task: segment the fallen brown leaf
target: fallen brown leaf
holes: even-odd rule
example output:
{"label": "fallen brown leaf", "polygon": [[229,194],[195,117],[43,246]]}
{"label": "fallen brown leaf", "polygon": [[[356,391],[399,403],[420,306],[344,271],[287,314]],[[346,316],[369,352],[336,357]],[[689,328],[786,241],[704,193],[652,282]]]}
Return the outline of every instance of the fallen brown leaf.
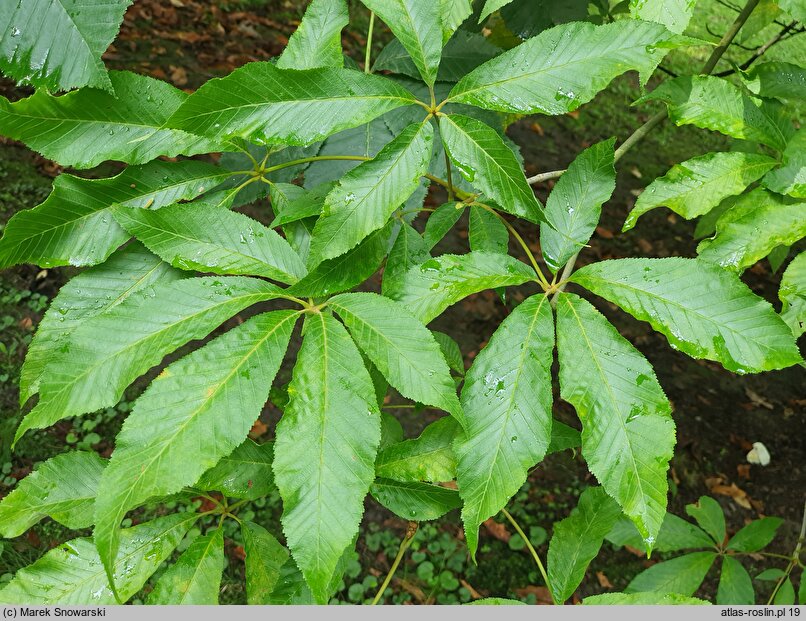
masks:
{"label": "fallen brown leaf", "polygon": [[268,430],[268,426],[260,420],[258,418],[253,425],[249,433],[249,436],[254,439],[254,438],[258,438],[265,434]]}
{"label": "fallen brown leaf", "polygon": [[482,523],[489,533],[495,538],[505,543],[508,543],[511,537],[511,533],[507,530],[506,525],[496,522],[491,518]]}
{"label": "fallen brown leaf", "polygon": [[596,574],[597,580],[602,588],[611,589],[615,588],[612,583],[611,583],[605,573],[601,571],[597,571]]}
{"label": "fallen brown leaf", "polygon": [[470,594],[471,598],[475,600],[485,597],[477,591],[464,579],[460,579],[460,584],[466,589],[467,589]]}
{"label": "fallen brown leaf", "polygon": [[548,590],[546,587],[533,585],[530,585],[525,587],[516,589],[513,591],[520,597],[526,597],[529,595],[535,595],[538,604],[553,604],[552,600]]}

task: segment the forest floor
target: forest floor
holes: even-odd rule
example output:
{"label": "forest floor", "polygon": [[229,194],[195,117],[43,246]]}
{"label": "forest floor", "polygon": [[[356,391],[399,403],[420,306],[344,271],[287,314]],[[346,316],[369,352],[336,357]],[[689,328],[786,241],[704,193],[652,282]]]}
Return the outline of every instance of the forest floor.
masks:
{"label": "forest floor", "polygon": [[[608,304],[597,300],[597,306],[651,362],[674,407],[678,445],[672,462],[670,511],[685,517],[685,505],[704,495],[714,496],[725,510],[730,534],[760,515],[780,516],[786,520],[769,551],[788,555],[794,546],[805,506],[806,395],[803,368],[740,378],[707,361],[695,361],[671,348],[665,338]],[[300,17],[299,2],[278,1],[224,2],[139,0],[128,10],[121,35],[105,56],[109,67],[147,73],[188,91],[249,61],[267,59],[280,53]],[[393,584],[395,602],[459,602],[482,595],[545,602],[546,593],[521,539],[498,517],[484,525],[477,567],[467,559],[457,512],[424,527]],[[580,256],[580,265],[601,259],[635,256],[696,256],[695,225],[661,208],[644,216],[634,231],[621,235],[621,227],[640,190],[678,161],[730,145],[716,134],[666,123],[645,140],[619,163],[618,185],[588,250]],[[565,167],[585,146],[614,135],[623,139],[655,110],[630,106],[640,93],[635,76],[625,76],[578,112],[561,117],[531,117],[515,122],[508,135],[519,144],[530,174]],[[26,346],[47,304],[74,269],[45,270],[24,266],[0,273],[0,438],[8,438],[19,417],[16,379]],[[544,556],[552,522],[567,516],[584,487],[594,482],[580,458],[567,452],[551,456],[534,472],[509,507]],[[112,439],[139,389],[135,386],[119,406],[83,419],[69,420],[24,440],[13,457],[0,441],[0,497],[37,463],[70,446],[111,453]],[[371,596],[394,556],[406,523],[369,500],[355,563],[349,568],[339,600],[358,603]],[[0,142],[0,221],[43,200],[59,167],[15,143]],[[473,296],[447,312],[431,326],[457,338],[468,366],[508,311],[495,294]],[[585,595],[623,589],[631,577],[664,555],[653,555],[652,560],[606,543],[578,592]],[[64,539],[65,531],[49,521],[31,530],[27,537],[0,545],[0,574],[8,575]],[[764,261],[747,271],[745,281],[755,292],[775,304],[780,276]],[[223,601],[242,602],[239,537],[232,532]],[[366,14],[352,6],[355,19],[344,35],[345,47],[357,61],[363,54]],[[466,221],[436,248],[434,253],[467,251]],[[754,441],[767,445],[773,458],[767,468],[748,464],[745,457]],[[429,414],[398,410],[408,434],[417,434],[430,419]],[[252,435],[270,440],[278,411],[270,405]],[[806,48],[800,43],[775,47],[772,58],[806,60]],[[252,509],[267,523],[278,525],[279,504],[270,501]],[[698,20],[719,33],[732,17],[723,9]],[[555,396],[555,416],[573,422],[573,408]],[[0,94],[15,99],[29,94],[0,79]],[[713,597],[717,585],[714,570],[699,595]],[[538,254],[537,230],[524,227],[520,231]],[[685,67],[698,58],[671,56],[668,67]],[[751,560],[751,576],[772,565],[761,557]],[[437,206],[444,199],[435,191],[427,200]],[[251,215],[270,221],[268,209]],[[537,187],[541,199],[551,189]]]}

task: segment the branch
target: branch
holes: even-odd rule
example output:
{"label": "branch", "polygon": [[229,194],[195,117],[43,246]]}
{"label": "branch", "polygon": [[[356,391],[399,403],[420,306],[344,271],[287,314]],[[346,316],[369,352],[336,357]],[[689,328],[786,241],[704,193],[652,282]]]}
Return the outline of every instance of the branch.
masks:
{"label": "branch", "polygon": [[[748,69],[772,47],[786,38],[797,26],[797,21],[793,21],[787,25],[774,37],[769,41],[760,47],[743,63],[738,68],[743,71]],[[715,74],[718,77],[726,77],[735,74],[737,69],[731,69]],[[801,29],[794,32],[792,36],[799,34],[804,31]]]}

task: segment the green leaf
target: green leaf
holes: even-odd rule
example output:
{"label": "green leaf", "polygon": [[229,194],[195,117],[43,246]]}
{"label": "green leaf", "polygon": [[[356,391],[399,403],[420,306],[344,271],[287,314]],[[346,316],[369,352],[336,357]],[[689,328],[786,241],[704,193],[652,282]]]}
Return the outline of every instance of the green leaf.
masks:
{"label": "green leaf", "polygon": [[[472,14],[473,10],[471,0],[439,0],[439,12],[442,20],[443,38],[443,45],[447,42],[462,23]],[[444,49],[443,51],[443,63],[444,61]]]}
{"label": "green leaf", "polygon": [[[92,539],[79,537],[51,550],[31,565],[18,571],[14,578],[0,593],[0,604],[49,605],[114,605],[116,600],[109,586],[108,579]],[[121,601],[126,601],[139,591],[147,580],[172,553],[199,516],[193,513],[183,513],[159,518],[121,531],[120,554],[114,566],[115,583]]]}
{"label": "green leaf", "polygon": [[284,564],[289,561],[289,552],[267,531],[261,526],[255,523],[246,521],[242,523],[241,528],[246,556],[245,562],[247,603],[251,605],[263,605],[273,603],[271,596],[281,577],[281,570]]}
{"label": "green leaf", "polygon": [[798,21],[802,23],[806,23],[806,2],[803,0],[779,0],[778,3],[783,10]]}
{"label": "green leaf", "polygon": [[756,95],[766,98],[776,98],[788,100],[806,100],[806,68],[786,62],[777,61],[775,62],[767,62],[755,65],[750,71],[742,75],[745,86]]}
{"label": "green leaf", "polygon": [[[441,82],[456,82],[472,70],[501,53],[501,49],[490,43],[487,38],[480,34],[459,30],[447,43],[443,50],[437,78]],[[417,79],[419,75],[418,70],[411,57],[402,45],[396,40],[392,40],[380,53],[373,66],[375,71],[383,70]],[[441,0],[461,3],[469,0]]]}
{"label": "green leaf", "polygon": [[583,490],[577,506],[568,517],[554,524],[552,537],[549,545],[547,562],[549,582],[554,600],[559,604],[569,599],[583,580],[589,564],[598,554],[605,537],[621,513],[620,508],[601,487],[593,487]]}
{"label": "green leaf", "polygon": [[656,564],[636,576],[624,590],[628,593],[651,591],[655,595],[670,593],[674,593],[686,596],[691,596],[697,591],[717,556],[716,552],[695,552]]}
{"label": "green leaf", "polygon": [[47,158],[75,168],[91,168],[106,160],[117,160],[132,164],[142,164],[161,156],[192,155],[222,150],[226,146],[183,131],[165,127],[165,121],[189,96],[167,83],[142,75],[114,71],[109,74],[116,96],[98,90],[84,89],[56,97],[43,90],[26,99],[11,103],[0,96],[0,134],[20,141]]}
{"label": "green leaf", "polygon": [[796,338],[801,336],[806,330],[806,253],[801,253],[791,262],[783,274],[778,295],[783,304],[781,316],[789,326]]}
{"label": "green leaf", "polygon": [[633,18],[660,23],[673,33],[681,34],[686,29],[693,15],[696,0],[630,0],[630,13]]}
{"label": "green leaf", "polygon": [[560,369],[559,375],[562,398],[574,406],[582,423],[582,452],[590,469],[604,488],[621,506],[625,514],[634,522],[650,549],[659,533],[666,509],[668,485],[666,476],[669,461],[673,455],[675,428],[671,415],[671,407],[648,361],[589,303],[575,295],[565,294],[557,301],[557,334]]}
{"label": "green leaf", "polygon": [[341,31],[349,22],[347,6],[344,0],[312,0],[306,11],[298,28],[291,36],[285,49],[277,62],[277,67],[281,69],[296,69],[300,70],[324,67],[343,67],[344,61],[341,40]]}
{"label": "green leaf", "polygon": [[443,144],[451,160],[464,178],[498,205],[503,210],[533,222],[542,221],[542,207],[533,192],[515,155],[496,131],[484,123],[473,118],[455,114],[441,116],[439,123]]}
{"label": "green leaf", "polygon": [[418,232],[408,224],[402,223],[400,230],[391,249],[383,272],[382,291],[383,295],[391,298],[398,289],[405,274],[414,266],[421,264],[431,257],[426,243]]}
{"label": "green leaf", "polygon": [[374,463],[380,438],[380,416],[371,379],[364,366],[360,355],[345,329],[331,316],[320,313],[307,317],[303,342],[297,358],[289,391],[290,400],[276,430],[274,474],[284,505],[282,522],[289,548],[318,602],[327,602],[329,585],[341,556],[354,540],[363,511],[363,501],[374,478]]}
{"label": "green leaf", "polygon": [[324,261],[311,270],[306,276],[293,286],[286,290],[287,294],[302,297],[322,297],[348,290],[364,282],[377,271],[388,251],[392,238],[392,222],[383,228],[373,233],[357,246],[345,254],[335,258]]}
{"label": "green leaf", "polygon": [[[334,183],[325,183],[307,191],[297,186],[285,184],[273,184],[272,189],[274,190],[272,204],[276,217],[270,224],[270,228],[283,227],[288,224],[302,220],[317,217],[321,215],[326,196],[332,191]],[[288,191],[286,187],[295,189],[293,193]],[[274,189],[279,185],[281,189]]]}
{"label": "green leaf", "polygon": [[389,479],[378,478],[370,488],[370,492],[375,500],[401,518],[413,521],[428,521],[437,519],[448,512],[461,506],[461,500],[457,491],[428,483],[418,482],[401,482]]}
{"label": "green leaf", "polygon": [[444,35],[441,13],[441,5],[439,1],[427,2],[420,0],[361,0],[366,6],[385,22],[395,36],[409,53],[424,81],[431,87],[435,82],[440,62]]}
{"label": "green leaf", "polygon": [[798,593],[798,603],[802,605],[806,602],[806,577],[802,571],[801,575],[799,588]]}
{"label": "green leaf", "polygon": [[713,130],[735,138],[760,142],[780,151],[784,149],[793,130],[789,117],[782,106],[776,102],[757,100],[743,92],[726,80],[710,76],[684,76],[665,81],[638,102],[661,101],[667,104],[670,118],[678,125],[692,124],[700,128]]}
{"label": "green leaf", "polygon": [[493,13],[513,1],[511,0],[486,0],[482,11],[479,20],[479,24],[483,21]]}
{"label": "green leaf", "polygon": [[[652,551],[663,552],[678,551],[683,549],[712,548],[714,544],[710,537],[699,527],[671,513],[665,514],[660,530],[652,547]],[[644,539],[640,534],[632,521],[625,517],[617,522],[606,538],[616,546],[624,546],[628,545],[644,552],[648,552]]]}
{"label": "green leaf", "polygon": [[172,494],[186,486],[195,484],[202,474],[235,449],[245,438],[267,399],[271,385],[284,356],[298,313],[294,311],[277,311],[256,316],[166,368],[138,400],[116,439],[116,446],[102,479],[96,504],[95,540],[105,567],[111,567],[116,556],[118,527],[127,511],[153,496]]}
{"label": "green leaf", "polygon": [[755,595],[751,578],[740,562],[735,558],[723,555],[722,566],[716,599],[717,605],[755,605]]}
{"label": "green leaf", "polygon": [[718,267],[699,260],[679,258],[659,259],[626,259],[600,262],[582,268],[572,276],[571,280],[618,305],[639,320],[648,321],[654,329],[664,334],[673,346],[693,357],[719,361],[726,369],[740,373],[751,373],[788,367],[800,361],[800,356],[790,333],[775,314],[769,303],[758,297],[736,276]]}
{"label": "green leaf", "polygon": [[558,181],[546,202],[545,217],[550,226],[541,227],[540,238],[543,255],[549,267],[556,273],[589,241],[599,222],[602,206],[611,196],[615,188],[614,148],[615,140],[611,138],[586,149],[572,162],[567,171]]}
{"label": "green leaf", "polygon": [[428,425],[416,439],[410,439],[392,444],[382,449],[378,454],[375,466],[376,477],[405,482],[416,482],[420,481],[437,482],[452,481],[456,475],[456,459],[453,452],[452,443],[461,428],[453,417],[444,417]]}
{"label": "green leaf", "polygon": [[797,201],[757,188],[739,199],[733,206],[722,214],[716,223],[716,234],[713,238],[704,240],[696,247],[701,260],[713,263],[732,271],[742,271],[767,255],[779,245],[789,246],[806,236],[806,200]]}
{"label": "green leaf", "polygon": [[224,554],[224,541],[223,530],[220,528],[207,535],[197,537],[173,565],[161,575],[148,599],[149,605],[217,605],[225,561]]}
{"label": "green leaf", "polygon": [[39,325],[27,352],[20,376],[20,402],[22,406],[38,390],[43,370],[55,353],[68,342],[72,332],[89,319],[106,313],[134,294],[158,283],[172,282],[182,277],[182,273],[173,269],[138,243],[131,243],[116,253],[102,265],[86,270],[62,286]]}
{"label": "green leaf", "polygon": [[490,597],[468,602],[465,605],[498,606],[527,605],[524,601],[502,598]]}
{"label": "green leaf", "polygon": [[259,222],[243,214],[220,208],[185,203],[173,205],[156,210],[119,207],[112,211],[117,222],[156,254],[175,267],[187,270],[218,274],[256,275],[286,283],[295,283],[307,274],[304,264],[285,239]]}
{"label": "green leaf", "polygon": [[441,205],[428,218],[423,236],[427,249],[430,251],[439,243],[458,221],[464,212],[465,206],[463,203],[457,203],[452,202]]}
{"label": "green leaf", "polygon": [[685,219],[691,219],[708,213],[728,197],[739,194],[777,165],[777,161],[765,155],[740,152],[723,152],[704,155],[673,166],[668,173],[652,182],[640,196],[621,230],[626,231],[634,227],[639,217],[650,210],[664,205]]}
{"label": "green leaf", "polygon": [[672,593],[666,593],[660,594],[647,592],[645,593],[608,593],[587,597],[582,601],[583,605],[681,605],[689,606],[694,605],[711,605],[709,601],[691,597],[686,597]]}
{"label": "green leaf", "polygon": [[0,42],[0,71],[20,84],[28,84],[51,91],[66,90],[86,86],[112,91],[112,85],[101,57],[116,36],[126,10],[133,0],[118,0],[86,4],[65,0],[35,0],[17,3],[7,2],[0,9],[0,30],[4,35]]}
{"label": "green leaf", "polygon": [[463,255],[444,255],[431,259],[420,265],[412,268],[405,274],[400,291],[395,293],[395,298],[407,306],[419,320],[426,324],[439,315],[447,308],[465,297],[486,289],[518,285],[535,279],[534,271],[527,265],[509,256],[496,253],[473,252]]}
{"label": "green leaf", "polygon": [[791,579],[786,579],[781,585],[777,592],[773,601],[773,605],[784,606],[792,606],[795,602],[795,594],[793,585]]}
{"label": "green leaf", "polygon": [[509,234],[506,227],[496,215],[476,205],[470,207],[469,232],[469,243],[472,251],[492,252],[502,254],[508,254]]}
{"label": "green leaf", "polygon": [[780,518],[774,517],[765,517],[760,519],[752,521],[737,532],[730,540],[727,547],[729,549],[747,553],[756,552],[764,548],[771,543],[775,536],[778,529],[784,521]]}
{"label": "green leaf", "polygon": [[116,177],[94,180],[84,179],[65,174],[60,175],[54,180],[52,193],[44,202],[35,208],[17,213],[8,223],[0,243],[0,269],[21,263],[35,263],[43,267],[50,267],[69,264],[77,266],[100,264],[119,246],[129,238],[129,234],[117,224],[109,210],[114,204],[140,208],[149,206],[154,209],[185,199],[193,198],[231,175],[228,171],[202,162],[186,161],[173,163],[156,161],[141,167],[129,167]]}
{"label": "green leaf", "polygon": [[448,335],[437,331],[432,331],[432,334],[439,344],[443,354],[451,370],[462,376],[465,374],[464,359],[458,344],[455,340]]}
{"label": "green leaf", "polygon": [[553,361],[554,337],[553,317],[547,295],[536,295],[525,300],[505,319],[476,358],[466,376],[461,398],[464,415],[464,433],[460,432],[453,446],[457,461],[457,481],[464,505],[462,515],[469,551],[474,557],[478,546],[478,526],[488,518],[498,513],[526,481],[528,470],[544,458],[550,441],[552,418],[551,366]]}
{"label": "green leaf", "polygon": [[371,293],[348,293],[330,299],[329,304],[347,326],[353,339],[393,387],[403,396],[414,401],[445,410],[461,420],[462,414],[456,392],[456,385],[451,377],[449,368],[438,344],[429,330],[402,305],[382,296]]}
{"label": "green leaf", "polygon": [[220,140],[239,137],[261,145],[308,145],[346,128],[359,126],[389,111],[415,102],[413,95],[382,76],[367,75],[357,71],[339,68],[324,68],[300,70],[278,68],[268,62],[256,62],[245,65],[225,77],[210,80],[191,96],[167,121],[167,126]]}
{"label": "green leaf", "polygon": [[798,198],[806,198],[806,130],[801,129],[792,137],[783,153],[783,166],[768,173],[764,178],[762,183],[767,188],[775,192],[792,196]]}
{"label": "green leaf", "polygon": [[16,434],[16,442],[27,430],[47,427],[64,418],[90,412],[116,404],[129,384],[180,346],[194,339],[201,339],[230,317],[255,303],[275,298],[280,289],[260,280],[241,277],[218,278],[207,277],[189,279],[147,287],[103,314],[90,319],[74,330],[69,339],[47,365],[41,382],[39,403],[23,420]]}
{"label": "green leaf", "polygon": [[550,454],[569,449],[575,449],[581,447],[581,435],[579,431],[555,419],[552,423],[552,431],[550,443],[546,454]]}
{"label": "green leaf", "polygon": [[0,503],[0,535],[6,539],[19,536],[42,519],[48,516],[71,529],[85,528],[93,524],[93,507],[98,486],[106,461],[93,452],[69,452],[49,459],[22,480]]}
{"label": "green leaf", "polygon": [[717,501],[712,498],[705,496],[701,496],[696,504],[685,505],[687,514],[694,518],[702,529],[707,532],[717,545],[722,545],[726,535],[725,518],[721,507]]}
{"label": "green leaf", "polygon": [[207,491],[218,491],[229,497],[252,500],[266,496],[275,488],[272,471],[273,451],[273,443],[258,444],[248,438],[229,455],[224,457],[212,468],[203,474],[193,487]]}
{"label": "green leaf", "polygon": [[776,568],[771,568],[761,572],[756,576],[756,580],[777,582],[780,578],[786,576],[786,573],[782,569]]}
{"label": "green leaf", "polygon": [[433,141],[433,127],[429,122],[409,126],[396,138],[382,149],[374,159],[363,163],[346,174],[329,194],[325,200],[322,217],[317,221],[313,236],[308,263],[314,266],[323,260],[337,257],[352,249],[372,232],[383,227],[393,212],[405,202],[419,186],[421,176],[427,172],[431,157]]}
{"label": "green leaf", "polygon": [[451,92],[450,101],[514,114],[531,114],[540,113],[558,115],[572,111],[590,100],[616,77],[630,70],[639,70],[644,82],[660,61],[668,48],[684,43],[660,24],[631,20],[621,20],[598,27],[588,23],[576,22],[562,25],[543,32],[504,54],[482,65],[462,79]]}

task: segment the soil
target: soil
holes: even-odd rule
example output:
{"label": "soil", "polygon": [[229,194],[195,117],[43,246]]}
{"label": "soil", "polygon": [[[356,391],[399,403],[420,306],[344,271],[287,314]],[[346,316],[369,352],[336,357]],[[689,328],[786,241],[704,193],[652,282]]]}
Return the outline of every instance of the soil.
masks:
{"label": "soil", "polygon": [[[803,368],[746,377],[735,376],[714,363],[693,360],[672,349],[663,337],[601,299],[591,300],[651,362],[674,407],[678,441],[671,473],[674,484],[669,510],[684,517],[686,505],[706,494],[714,496],[725,510],[730,534],[762,514],[786,519],[770,551],[788,555],[794,546],[804,509],[806,396]],[[277,1],[236,4],[142,0],[129,9],[120,38],[105,56],[110,67],[147,73],[189,90],[248,61],[267,59],[281,51],[300,14],[295,3]],[[722,139],[698,130],[666,127],[647,139],[621,162],[616,194],[604,209],[601,225],[578,265],[602,259],[635,256],[695,256],[694,225],[661,208],[644,215],[634,232],[618,233],[639,191],[676,161],[725,145]],[[653,111],[623,113],[639,92],[632,76],[617,81],[609,91],[573,115],[557,118],[528,118],[511,125],[509,135],[521,146],[528,173],[564,168],[583,147],[614,134],[623,137]],[[547,529],[575,506],[579,490],[592,480],[581,459],[567,452],[550,457],[531,474],[527,490],[518,497],[522,511]],[[0,144],[0,182],[8,184],[2,190],[2,222],[18,209],[40,203],[59,168],[13,143]],[[484,292],[456,305],[431,325],[458,340],[468,366],[509,311],[494,292]],[[483,593],[501,596],[531,586],[523,578],[531,569],[526,552],[514,552],[493,535],[494,528],[482,530],[483,550],[473,577],[473,588]],[[621,588],[650,561],[606,544],[579,591],[588,594]],[[69,275],[69,270],[40,270],[27,266],[6,271],[1,278],[13,288],[30,289],[52,298]],[[775,304],[780,275],[763,262],[746,271],[745,280],[754,291]],[[466,223],[461,223],[434,253],[467,251]],[[9,382],[0,389],[0,409],[5,420],[17,417],[16,388]],[[365,523],[383,523],[402,530],[404,524],[385,510],[368,501]],[[434,416],[402,409],[398,413],[409,435],[416,433]],[[747,464],[746,455],[753,442],[763,442],[772,454],[771,463],[765,467]],[[576,421],[572,407],[555,397],[555,416],[572,424]],[[20,473],[48,455],[29,453],[14,465]],[[521,233],[539,257],[536,228],[518,225]],[[363,36],[349,31],[343,38],[348,49],[362,50]],[[280,411],[269,405],[263,417],[269,436]],[[66,430],[60,428],[45,434],[45,446],[58,445]],[[0,93],[15,99],[28,93],[0,81]],[[700,595],[713,596],[716,583],[712,574]],[[458,515],[452,514],[443,527],[457,533]],[[289,361],[282,369],[280,381],[290,378]],[[445,198],[435,193],[427,199],[436,206]],[[374,563],[365,549],[362,564]],[[536,188],[543,199],[550,186]],[[39,317],[28,312],[32,329]],[[265,209],[252,214],[267,221]],[[516,300],[530,291],[511,292]],[[96,447],[107,453],[111,446]]]}

